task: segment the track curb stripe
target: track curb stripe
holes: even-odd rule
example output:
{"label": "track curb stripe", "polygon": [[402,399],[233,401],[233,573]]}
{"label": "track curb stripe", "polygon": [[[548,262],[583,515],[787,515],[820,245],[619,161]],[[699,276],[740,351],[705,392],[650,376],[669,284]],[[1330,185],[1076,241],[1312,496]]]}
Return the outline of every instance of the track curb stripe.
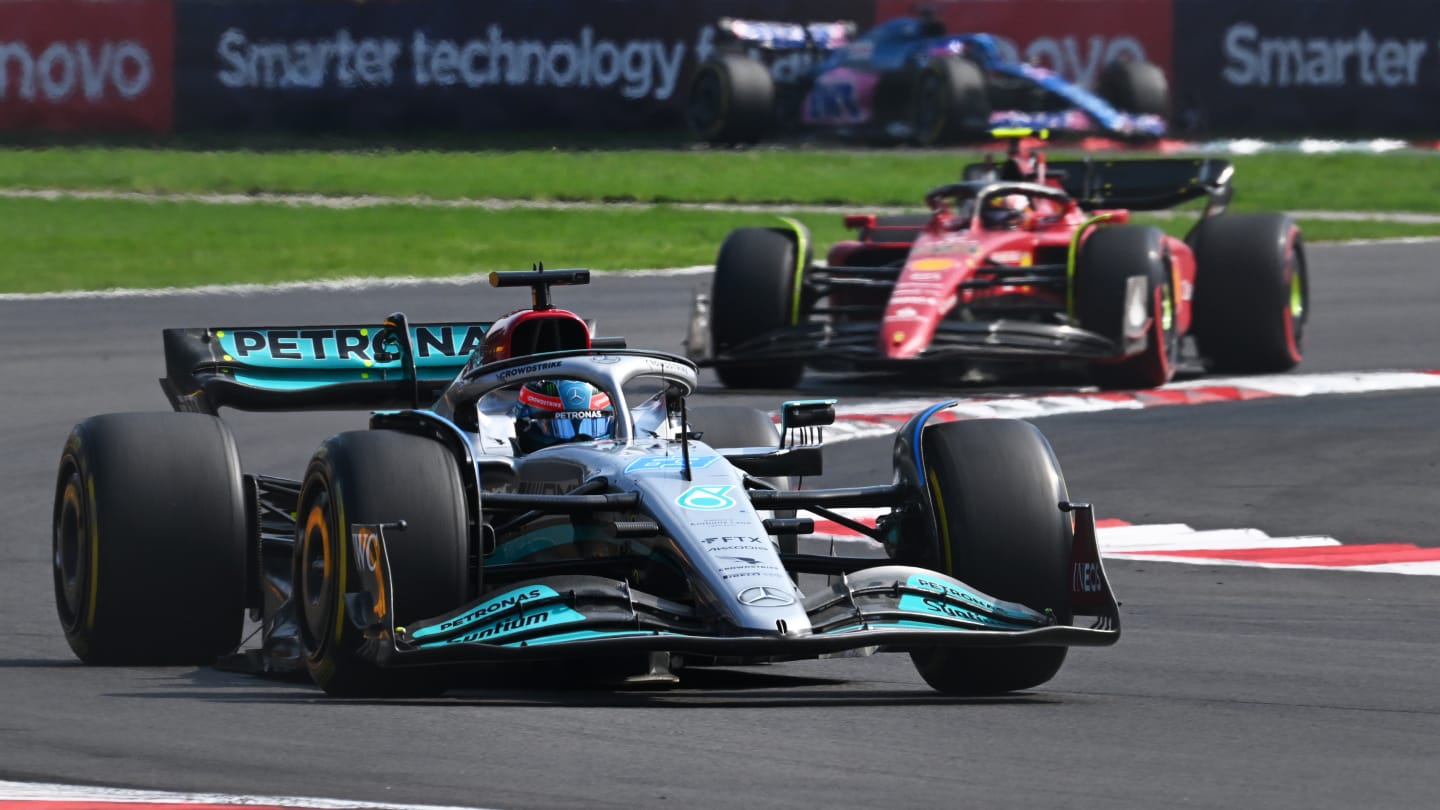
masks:
{"label": "track curb stripe", "polygon": [[[1258,529],[1251,528],[1196,531],[1187,524],[1132,524],[1119,518],[1097,519],[1097,538],[1101,554],[1106,559],[1226,566],[1285,568],[1440,576],[1440,548],[1424,547],[1409,543],[1342,544],[1337,538],[1321,535],[1273,537]],[[815,520],[815,533],[808,538],[810,544],[849,545],[842,553],[883,555],[881,544],[832,521]],[[871,526],[884,509],[838,509],[840,513]]]}
{"label": "track curb stripe", "polygon": [[98,808],[169,810],[184,807],[204,808],[208,810],[226,809],[264,810],[284,808],[298,810],[343,810],[350,808],[357,810],[484,810],[477,807],[390,803],[333,799],[176,792],[43,783],[29,783],[0,780],[0,810],[94,810]]}
{"label": "track curb stripe", "polygon": [[[1186,406],[1276,398],[1299,398],[1324,395],[1357,394],[1440,389],[1440,370],[1420,370],[1271,375],[1229,379],[1210,379],[1170,384],[1160,389],[1116,392],[1081,391],[1019,396],[996,396],[961,399],[953,406],[934,415],[937,422],[982,418],[1014,418],[1029,419],[1120,410],[1137,410],[1168,406]],[[930,399],[887,400],[847,407],[838,412],[835,425],[825,431],[828,444],[893,434],[911,415],[933,403]]]}

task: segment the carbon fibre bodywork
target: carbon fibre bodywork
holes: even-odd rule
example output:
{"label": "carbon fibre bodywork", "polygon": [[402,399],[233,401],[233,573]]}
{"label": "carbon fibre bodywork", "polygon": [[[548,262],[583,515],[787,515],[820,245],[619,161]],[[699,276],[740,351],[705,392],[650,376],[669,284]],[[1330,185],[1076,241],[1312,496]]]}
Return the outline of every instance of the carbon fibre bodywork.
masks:
{"label": "carbon fibre bodywork", "polygon": [[[588,270],[495,274],[491,284],[533,286],[534,306],[497,322],[416,325],[397,312],[377,325],[166,329],[166,392],[176,413],[102,415],[78,424],[62,456],[55,515],[57,607],[71,647],[87,663],[198,663],[223,655],[221,666],[260,673],[307,673],[331,695],[404,695],[429,665],[478,674],[489,664],[566,659],[644,661],[643,678],[670,679],[685,666],[893,652],[942,657],[952,648],[973,650],[957,665],[916,664],[927,683],[951,693],[1010,691],[1044,683],[1060,667],[1065,647],[1113,645],[1120,634],[1118,607],[1100,563],[1090,506],[1071,502],[1052,451],[1038,431],[1022,421],[930,425],[947,402],[918,413],[896,436],[891,480],[871,486],[805,489],[791,479],[822,473],[821,430],[835,420],[833,399],[782,403],[778,431],[770,414],[746,408],[688,409],[699,369],[683,356],[624,348],[620,338],[595,338],[586,322],[549,304],[549,285],[586,283]],[[243,473],[242,450],[217,412],[224,407],[270,412],[372,408],[368,428],[324,437],[299,479]],[[524,442],[517,406],[537,382],[566,380],[553,417],[604,426],[605,433],[537,447]],[[961,506],[994,480],[1014,499],[1000,528],[969,529]],[[135,603],[176,603],[200,618],[185,638],[157,640]],[[818,517],[841,524],[870,539],[848,554],[810,540]],[[187,511],[176,525],[155,525],[150,501]],[[258,643],[241,640],[241,613],[260,623]],[[872,526],[837,511],[854,506],[880,512]],[[967,476],[984,460],[986,478],[971,488]],[[129,594],[102,605],[93,595]]]}
{"label": "carbon fibre bodywork", "polygon": [[[887,20],[862,33],[849,21],[793,23],[723,18],[716,22],[717,54],[745,59],[764,67],[770,78],[764,91],[750,91],[767,99],[769,110],[765,123],[754,130],[754,136],[813,133],[866,142],[913,142],[930,146],[957,139],[977,140],[993,127],[1028,127],[1078,135],[1093,134],[1131,140],[1162,138],[1167,131],[1168,89],[1160,78],[1156,98],[1147,98],[1144,109],[1122,109],[1101,91],[1076,84],[1048,69],[1021,61],[1006,51],[997,37],[987,33],[948,33],[936,17],[923,15]],[[927,111],[926,74],[947,60],[959,60],[974,68],[974,86],[968,99],[964,126],[949,131]],[[706,67],[701,65],[687,99],[687,119],[699,137],[722,142],[716,122],[726,106],[743,106],[747,99],[740,88],[716,97],[706,79]],[[734,77],[727,83],[740,86],[742,80]]]}
{"label": "carbon fibre bodywork", "polygon": [[[683,358],[648,352],[580,350],[468,366],[430,410],[377,413],[373,427],[429,434],[451,448],[474,496],[475,597],[446,614],[396,627],[395,606],[406,598],[391,582],[387,548],[405,518],[353,527],[349,547],[362,566],[362,589],[348,595],[350,616],[364,624],[366,658],[383,667],[551,659],[618,651],[768,660],[813,657],[875,647],[1111,645],[1119,635],[1118,609],[1102,574],[1075,577],[1074,612],[1094,617],[1090,628],[1057,624],[1045,608],[1006,603],[936,571],[864,556],[850,558],[799,553],[793,531],[808,527],[772,516],[783,509],[833,516],[844,506],[890,507],[891,514],[868,532],[892,551],[935,543],[934,511],[913,440],[934,410],[918,417],[897,443],[897,483],[870,487],[791,491],[766,488],[755,475],[818,472],[818,446],[713,448],[698,440],[638,434],[636,417],[618,394],[636,377],[658,375],[681,392],[693,389],[696,369]],[[616,395],[622,429],[613,439],[555,447],[524,458],[494,451],[481,424],[466,430],[463,412],[495,389],[546,376],[585,380]],[[255,606],[265,625],[260,648],[245,655],[251,668],[272,671],[298,670],[302,662],[292,576],[295,482],[257,478],[261,575],[262,604]],[[574,471],[558,493],[492,490],[487,481],[525,481],[528,463]],[[1055,504],[1076,514],[1074,565],[1099,571],[1092,515],[1087,505]],[[570,528],[561,540],[521,531],[487,540],[487,531],[528,513],[533,521],[563,514]],[[582,542],[599,551],[593,557],[555,562],[539,552]],[[647,592],[645,570],[658,567],[682,587]],[[798,574],[824,575],[830,584],[807,595],[795,585]]]}
{"label": "carbon fibre bodywork", "polygon": [[[1038,150],[1023,158],[1016,147],[1006,162],[966,166],[961,181],[932,188],[925,196],[928,212],[902,216],[848,215],[844,223],[857,234],[829,247],[824,264],[810,261],[811,235],[798,220],[770,229],[793,247],[776,261],[794,281],[766,283],[766,274],[780,271],[725,265],[726,246],[722,246],[711,293],[698,295],[692,310],[686,354],[702,365],[724,367],[796,363],[821,371],[890,371],[919,367],[963,373],[973,368],[1068,363],[1078,368],[1121,365],[1165,344],[1167,366],[1178,363],[1179,340],[1191,333],[1199,257],[1189,241],[1129,223],[1131,212],[1169,208],[1194,199],[1205,199],[1201,222],[1224,213],[1231,195],[1232,164],[1216,159],[1046,162]],[[786,318],[757,323],[738,338],[720,322],[735,313],[710,310],[721,297],[720,287],[755,284],[752,297],[782,292]],[[1128,255],[1124,267],[1098,255],[1086,257],[1093,235],[1112,226],[1125,226],[1153,244]],[[1014,205],[1024,200],[1015,219],[998,225],[986,216],[998,204]],[[1096,277],[1119,279],[1107,293]],[[1168,371],[1149,380],[1149,386],[1168,381]],[[750,237],[740,228],[726,241]],[[1096,306],[1095,295],[1110,297]],[[1151,307],[1157,289],[1162,301]]]}

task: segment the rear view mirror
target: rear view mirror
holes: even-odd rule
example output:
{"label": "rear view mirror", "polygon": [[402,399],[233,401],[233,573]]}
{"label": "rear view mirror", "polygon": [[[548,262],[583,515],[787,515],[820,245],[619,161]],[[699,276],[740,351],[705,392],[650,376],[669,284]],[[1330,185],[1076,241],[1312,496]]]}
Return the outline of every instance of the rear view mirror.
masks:
{"label": "rear view mirror", "polygon": [[836,399],[812,400],[788,401],[783,403],[781,427],[783,432],[793,429],[833,425],[836,417],[834,406]]}

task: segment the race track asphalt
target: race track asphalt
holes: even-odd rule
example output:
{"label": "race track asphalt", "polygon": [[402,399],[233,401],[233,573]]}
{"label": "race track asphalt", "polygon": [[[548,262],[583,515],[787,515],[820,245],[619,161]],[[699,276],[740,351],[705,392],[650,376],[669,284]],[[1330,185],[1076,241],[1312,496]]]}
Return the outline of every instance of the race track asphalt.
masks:
{"label": "race track asphalt", "polygon": [[[614,691],[514,683],[459,691],[441,699],[392,703],[335,701],[311,686],[204,669],[85,668],[74,661],[55,620],[49,565],[52,489],[58,453],[71,424],[95,412],[164,409],[159,331],[162,326],[372,322],[399,308],[416,320],[485,318],[526,303],[525,291],[431,285],[387,290],[0,302],[5,385],[0,395],[0,510],[0,610],[7,632],[0,668],[0,779],[505,808],[1109,807],[1415,808],[1432,806],[1440,781],[1440,590],[1432,577],[1111,561],[1107,566],[1123,603],[1124,637],[1114,648],[1074,651],[1057,679],[1031,692],[986,700],[953,700],[929,691],[902,655],[707,671],[668,691]],[[1274,535],[1330,534],[1346,542],[1440,544],[1440,391],[1280,399],[1038,419],[1057,451],[1073,497],[1094,501],[1100,514],[1140,522],[1187,522],[1199,528],[1258,527]],[[1440,368],[1440,274],[1432,245],[1311,246],[1312,314],[1303,372]],[[560,290],[556,296],[634,346],[679,351],[689,294],[705,277],[598,278],[587,292]],[[239,415],[234,419],[247,469],[294,476],[324,434],[363,423],[363,415]],[[869,438],[827,450],[825,483],[858,484],[889,480],[889,440]],[[894,395],[894,387],[807,378],[807,393],[842,391],[849,403]],[[776,406],[783,392],[726,393],[710,382],[696,400]],[[166,615],[156,615],[153,633],[167,633]]]}

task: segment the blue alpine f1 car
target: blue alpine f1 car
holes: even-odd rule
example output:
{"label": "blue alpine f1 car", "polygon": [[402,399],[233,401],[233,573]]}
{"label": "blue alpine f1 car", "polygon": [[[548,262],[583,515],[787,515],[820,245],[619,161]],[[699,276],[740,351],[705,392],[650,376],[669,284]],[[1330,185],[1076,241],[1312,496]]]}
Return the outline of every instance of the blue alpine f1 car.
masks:
{"label": "blue alpine f1 car", "polygon": [[[533,287],[534,305],[492,322],[411,324],[399,313],[373,325],[165,329],[166,391],[175,412],[107,414],[77,424],[62,451],[54,510],[54,587],[61,626],[72,649],[85,663],[147,665],[215,662],[259,672],[306,673],[330,695],[429,695],[459,684],[480,684],[499,667],[561,661],[575,673],[603,668],[621,682],[675,682],[690,667],[822,657],[845,651],[908,653],[926,683],[946,693],[981,694],[1033,688],[1053,677],[1071,645],[1110,645],[1119,638],[1119,612],[1098,556],[1091,508],[1070,500],[1053,453],[1038,429],[1017,420],[945,421],[943,402],[915,416],[895,437],[895,476],[873,486],[805,490],[795,479],[821,471],[819,432],[835,418],[831,400],[784,403],[778,430],[769,414],[745,407],[687,407],[697,367],[680,356],[624,348],[623,339],[595,337],[588,322],[549,303],[549,285],[586,283],[588,270],[494,273],[492,284]],[[261,411],[374,409],[368,427],[324,437],[298,478],[242,472],[242,450],[218,412],[222,407]],[[804,553],[818,515],[872,537],[876,557]],[[884,513],[873,527],[834,510],[844,507],[880,508]],[[259,622],[258,644],[241,647],[245,613]]]}
{"label": "blue alpine f1 car", "polygon": [[848,22],[783,23],[724,18],[717,21],[717,51],[696,69],[684,107],[688,125],[699,139],[719,144],[751,143],[770,137],[809,132],[870,142],[899,142],[930,146],[983,138],[994,127],[1028,127],[1061,133],[1094,134],[1137,140],[1158,138],[1166,132],[1170,102],[1167,78],[1155,64],[1119,60],[1105,67],[1094,90],[1075,85],[1048,69],[1006,58],[993,35],[982,33],[951,34],[931,15],[890,19],[857,36],[855,24]]}

